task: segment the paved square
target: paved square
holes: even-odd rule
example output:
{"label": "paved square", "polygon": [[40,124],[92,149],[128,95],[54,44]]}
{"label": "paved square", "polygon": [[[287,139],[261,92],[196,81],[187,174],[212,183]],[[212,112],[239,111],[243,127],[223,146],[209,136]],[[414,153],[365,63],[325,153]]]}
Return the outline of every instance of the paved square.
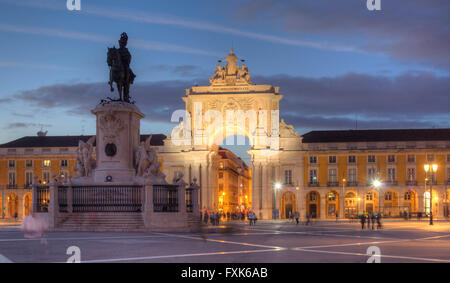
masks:
{"label": "paved square", "polygon": [[259,221],[256,226],[249,226],[243,223],[228,223],[216,227],[210,226],[204,229],[202,233],[124,233],[102,232],[48,232],[45,237],[47,243],[42,243],[40,239],[26,239],[18,227],[0,227],[0,262],[66,262],[70,256],[66,253],[69,246],[76,246],[80,248],[82,262],[210,262],[237,263],[294,262],[366,262],[370,256],[366,254],[368,247],[375,246],[381,250],[381,262],[450,262],[450,222],[435,222],[434,227],[425,222],[385,222],[382,230],[361,231],[359,223],[316,222],[311,226],[298,225],[285,221]]}

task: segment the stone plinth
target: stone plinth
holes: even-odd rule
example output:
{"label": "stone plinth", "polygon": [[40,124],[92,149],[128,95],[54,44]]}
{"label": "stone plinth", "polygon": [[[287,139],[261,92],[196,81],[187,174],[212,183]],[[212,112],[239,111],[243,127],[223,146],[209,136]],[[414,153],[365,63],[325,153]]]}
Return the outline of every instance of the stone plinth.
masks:
{"label": "stone plinth", "polygon": [[93,177],[95,183],[133,183],[135,174],[134,160],[134,150],[138,147],[140,140],[140,121],[144,116],[138,108],[132,104],[118,101],[116,102],[107,102],[99,104],[96,108],[90,111],[97,116],[96,129],[96,154],[97,166],[94,172]]}

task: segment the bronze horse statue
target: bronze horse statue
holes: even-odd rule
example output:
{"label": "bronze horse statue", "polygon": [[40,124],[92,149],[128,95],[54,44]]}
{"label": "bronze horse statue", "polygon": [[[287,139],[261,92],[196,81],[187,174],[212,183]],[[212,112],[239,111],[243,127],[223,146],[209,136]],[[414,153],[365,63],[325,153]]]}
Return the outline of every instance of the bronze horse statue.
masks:
{"label": "bronze horse statue", "polygon": [[[110,68],[109,79],[110,91],[113,92],[114,88],[113,84],[115,81],[119,94],[119,101],[125,101],[129,100],[129,96],[125,89],[125,84],[127,83],[125,80],[125,70],[122,63],[118,50],[114,47],[112,48],[108,48],[107,59],[107,63]],[[129,88],[129,83],[128,86]]]}
{"label": "bronze horse statue", "polygon": [[130,94],[129,96],[130,85],[134,83],[134,78],[136,77],[129,66],[131,61],[131,55],[126,47],[128,39],[127,33],[122,33],[121,37],[119,41],[120,48],[108,48],[107,59],[107,63],[110,68],[110,76],[109,83],[111,92],[115,91],[114,90],[113,84],[115,81],[119,94],[119,100],[124,101],[130,103]]}

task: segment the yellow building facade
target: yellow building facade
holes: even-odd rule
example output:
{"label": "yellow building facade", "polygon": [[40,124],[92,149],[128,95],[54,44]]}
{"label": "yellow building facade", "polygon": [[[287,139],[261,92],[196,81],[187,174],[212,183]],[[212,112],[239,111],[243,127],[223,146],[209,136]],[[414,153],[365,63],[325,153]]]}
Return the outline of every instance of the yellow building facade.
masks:
{"label": "yellow building facade", "polygon": [[[449,130],[441,129],[434,130],[391,130],[369,131],[346,131],[312,132],[303,136],[304,148],[304,164],[305,212],[314,217],[323,219],[339,217],[350,218],[362,213],[380,212],[386,217],[401,217],[406,213],[414,215],[421,212],[424,216],[430,212],[430,184],[432,191],[431,195],[433,216],[438,217],[448,216],[448,203],[450,199],[448,187],[450,183],[450,155]],[[434,164],[438,167],[436,173],[426,176],[424,164]],[[364,137],[359,140],[358,135]]]}

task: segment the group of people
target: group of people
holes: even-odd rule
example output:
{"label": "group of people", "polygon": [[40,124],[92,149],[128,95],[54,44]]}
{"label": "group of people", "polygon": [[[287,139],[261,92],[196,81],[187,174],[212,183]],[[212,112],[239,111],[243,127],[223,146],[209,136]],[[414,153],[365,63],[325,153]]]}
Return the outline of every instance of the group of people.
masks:
{"label": "group of people", "polygon": [[294,222],[294,218],[297,225],[299,224],[299,218],[300,216],[298,211],[297,211],[294,213],[293,214],[290,210],[289,213],[289,215],[288,216],[290,221],[293,222]]}
{"label": "group of people", "polygon": [[[371,212],[370,214],[364,214],[360,215],[360,219],[362,231],[365,227],[365,223],[367,222],[367,230],[371,230],[370,229],[374,230],[375,228],[375,221],[377,224],[377,229],[381,229],[382,228],[381,219],[381,214],[379,213],[374,214],[376,213]],[[372,226],[371,224],[372,222]]]}
{"label": "group of people", "polygon": [[247,220],[249,221],[249,225],[255,225],[257,220],[257,216],[256,215],[253,211],[237,212],[226,212],[228,213],[221,212],[217,212],[205,210],[200,214],[201,221],[205,224],[219,225],[221,220],[223,221],[238,220],[244,221]]}

